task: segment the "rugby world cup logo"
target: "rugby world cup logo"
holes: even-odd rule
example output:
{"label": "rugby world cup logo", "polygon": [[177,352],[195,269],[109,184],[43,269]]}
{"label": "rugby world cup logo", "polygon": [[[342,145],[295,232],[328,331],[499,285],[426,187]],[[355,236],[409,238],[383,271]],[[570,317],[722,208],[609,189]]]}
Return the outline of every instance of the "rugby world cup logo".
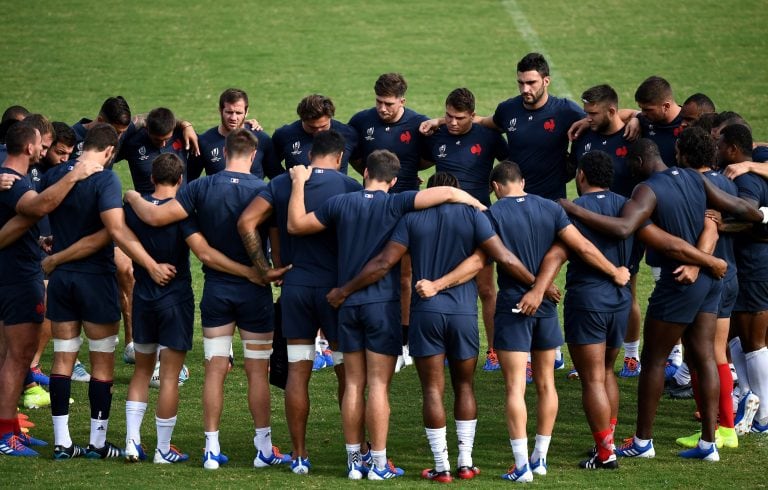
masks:
{"label": "rugby world cup logo", "polygon": [[446,151],[447,148],[445,144],[442,144],[438,149],[438,158],[444,158],[447,156]]}
{"label": "rugby world cup logo", "polygon": [[141,146],[138,150],[139,156],[139,160],[143,161],[149,158],[148,157],[146,154],[146,150],[145,146]]}
{"label": "rugby world cup logo", "polygon": [[217,162],[221,160],[221,159],[219,156],[219,148],[215,148],[211,150],[211,162]]}
{"label": "rugby world cup logo", "polygon": [[516,130],[516,123],[517,119],[516,118],[512,118],[509,122],[507,129],[508,132],[515,132]]}
{"label": "rugby world cup logo", "polygon": [[297,141],[292,144],[292,150],[291,154],[294,155],[298,155],[302,153],[300,141]]}
{"label": "rugby world cup logo", "polygon": [[587,143],[584,147],[584,153],[591,151],[591,143]]}
{"label": "rugby world cup logo", "polygon": [[375,128],[371,127],[369,128],[368,128],[366,133],[365,140],[369,141],[373,141],[375,139],[373,135],[374,133],[374,129]]}

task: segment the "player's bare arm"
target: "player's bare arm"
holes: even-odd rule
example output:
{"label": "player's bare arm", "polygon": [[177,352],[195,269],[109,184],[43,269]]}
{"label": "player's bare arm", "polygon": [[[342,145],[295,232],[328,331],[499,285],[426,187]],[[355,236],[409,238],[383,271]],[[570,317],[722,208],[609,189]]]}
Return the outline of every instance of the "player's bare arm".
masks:
{"label": "player's bare arm", "polygon": [[179,221],[188,217],[187,213],[181,205],[176,199],[172,199],[160,205],[156,205],[142,198],[140,194],[134,190],[130,190],[125,193],[124,202],[130,205],[142,221],[152,226],[162,226]]}
{"label": "player's bare arm", "polygon": [[306,166],[298,165],[291,168],[289,172],[292,182],[292,189],[291,196],[289,200],[288,212],[287,229],[290,234],[300,235],[316,233],[326,228],[317,218],[314,212],[307,214],[304,199],[304,186],[311,176],[311,168]]}
{"label": "player's bare arm", "polygon": [[50,274],[57,267],[63,264],[82,259],[90,256],[102,249],[110,245],[112,239],[105,227],[104,228],[90,235],[83,237],[68,247],[58,252],[45,257],[41,265],[43,270],[46,274]]}

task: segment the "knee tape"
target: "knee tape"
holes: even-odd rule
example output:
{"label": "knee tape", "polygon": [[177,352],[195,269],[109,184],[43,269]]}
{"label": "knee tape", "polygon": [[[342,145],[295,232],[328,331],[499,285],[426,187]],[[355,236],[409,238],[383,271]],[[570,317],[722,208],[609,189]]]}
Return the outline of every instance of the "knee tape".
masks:
{"label": "knee tape", "polygon": [[[273,349],[271,348],[272,340],[242,340],[243,348],[243,356],[247,359],[251,359],[268,360],[272,353]],[[270,348],[266,349],[259,349],[253,348],[250,346],[264,346],[269,344]]]}
{"label": "knee tape", "polygon": [[144,354],[155,354],[158,350],[158,343],[150,343],[146,344],[138,343],[134,342],[134,350],[139,353]]}
{"label": "knee tape", "polygon": [[315,350],[313,344],[288,344],[287,349],[288,362],[292,363],[304,361],[313,361],[315,356]]}
{"label": "knee tape", "polygon": [[218,336],[220,337],[208,338],[203,338],[204,357],[206,361],[210,361],[212,357],[229,357],[232,343],[232,336]]}
{"label": "knee tape", "polygon": [[69,339],[53,339],[54,352],[78,352],[82,344],[82,338],[79,336]]}
{"label": "knee tape", "polygon": [[344,363],[344,356],[342,352],[337,351],[333,351],[332,353],[332,357],[334,364],[334,366],[337,366]]}
{"label": "knee tape", "polygon": [[89,343],[89,349],[91,352],[114,353],[116,346],[119,342],[119,339],[117,335],[113,335],[100,339],[88,339]]}

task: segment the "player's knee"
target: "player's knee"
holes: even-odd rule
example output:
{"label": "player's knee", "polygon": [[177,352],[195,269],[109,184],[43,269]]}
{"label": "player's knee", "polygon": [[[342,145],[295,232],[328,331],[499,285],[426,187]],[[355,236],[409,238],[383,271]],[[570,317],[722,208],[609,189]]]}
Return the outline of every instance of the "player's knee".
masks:
{"label": "player's knee", "polygon": [[69,339],[64,339],[54,338],[53,341],[54,348],[54,352],[70,353],[74,353],[78,352],[82,344],[82,340],[80,336]]}
{"label": "player's knee", "polygon": [[315,353],[314,345],[310,344],[289,344],[287,347],[287,355],[289,364],[303,361],[314,361]]}
{"label": "player's knee", "polygon": [[117,343],[118,345],[119,339],[117,335],[113,335],[100,339],[94,339],[88,338],[89,346],[89,352],[114,353]]}
{"label": "player's knee", "polygon": [[245,339],[242,341],[243,347],[243,355],[245,359],[264,360],[269,360],[273,350],[272,347],[272,340]]}
{"label": "player's knee", "polygon": [[208,338],[204,337],[203,339],[204,357],[206,361],[210,361],[214,357],[229,357],[232,345],[232,336],[217,336],[219,337]]}

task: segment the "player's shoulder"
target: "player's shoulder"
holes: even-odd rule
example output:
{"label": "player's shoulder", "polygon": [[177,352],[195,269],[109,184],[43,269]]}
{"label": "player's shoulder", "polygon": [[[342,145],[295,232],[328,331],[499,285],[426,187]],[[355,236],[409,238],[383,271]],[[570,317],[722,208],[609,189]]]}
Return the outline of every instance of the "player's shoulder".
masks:
{"label": "player's shoulder", "polygon": [[273,134],[273,139],[276,139],[280,137],[284,137],[302,131],[301,126],[301,120],[297,120],[290,123],[288,123],[276,129]]}
{"label": "player's shoulder", "polygon": [[378,115],[375,108],[367,108],[359,111],[352,116],[349,121],[347,125],[357,128],[361,125],[367,124],[378,119]]}

